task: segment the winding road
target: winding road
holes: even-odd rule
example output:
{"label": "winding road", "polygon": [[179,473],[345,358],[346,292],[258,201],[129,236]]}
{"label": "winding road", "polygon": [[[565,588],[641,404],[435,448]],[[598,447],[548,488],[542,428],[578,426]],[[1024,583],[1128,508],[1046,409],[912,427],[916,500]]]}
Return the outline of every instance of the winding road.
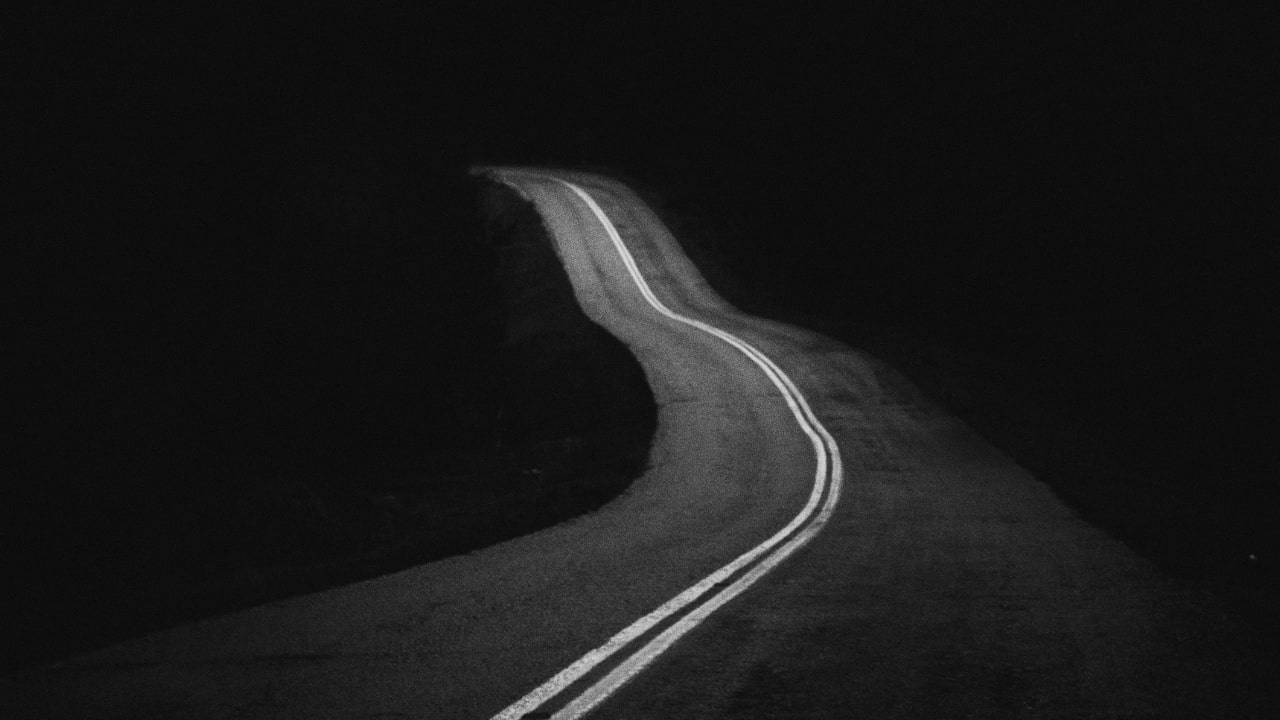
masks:
{"label": "winding road", "polygon": [[1276,698],[1267,670],[1214,602],[1174,583],[1116,541],[1074,516],[1040,483],[949,415],[926,402],[896,373],[872,358],[807,330],[744,315],[714,294],[656,215],[624,185],[599,175],[542,169],[484,168],[477,171],[516,190],[537,206],[587,315],[626,343],[643,366],[660,409],[650,468],[626,493],[596,512],[509,542],[361,583],[175,628],[0,680],[0,718],[676,718],[1163,717],[1266,717]]}

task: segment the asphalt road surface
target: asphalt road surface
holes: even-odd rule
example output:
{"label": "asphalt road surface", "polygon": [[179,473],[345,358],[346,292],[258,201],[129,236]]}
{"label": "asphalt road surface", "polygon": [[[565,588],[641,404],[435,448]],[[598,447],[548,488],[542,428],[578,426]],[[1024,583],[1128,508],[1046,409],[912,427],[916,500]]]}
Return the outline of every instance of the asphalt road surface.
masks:
{"label": "asphalt road surface", "polygon": [[873,359],[809,331],[743,315],[713,293],[654,214],[624,186],[596,175],[531,169],[488,169],[532,201],[542,214],[586,313],[629,345],[644,367],[659,406],[659,427],[649,471],[619,498],[594,513],[506,543],[357,584],[183,626],[0,680],[0,718],[460,718],[529,717],[682,718],[1042,718],[1270,717],[1278,696],[1261,645],[1230,622],[1213,600],[1173,582],[1112,538],[1077,518],[1039,482],[960,423],[925,401],[899,375]]}

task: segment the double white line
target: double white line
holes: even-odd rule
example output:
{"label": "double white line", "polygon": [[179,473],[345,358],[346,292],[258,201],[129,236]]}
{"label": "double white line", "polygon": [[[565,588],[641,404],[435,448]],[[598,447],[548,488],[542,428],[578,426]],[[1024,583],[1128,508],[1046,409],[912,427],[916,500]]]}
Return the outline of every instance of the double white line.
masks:
{"label": "double white line", "polygon": [[[622,649],[670,617],[685,610],[715,588],[719,589],[633,652],[602,677],[550,717],[561,720],[581,718],[717,609],[736,597],[816,535],[830,518],[839,497],[843,477],[841,456],[836,442],[817,418],[791,379],[767,356],[740,338],[706,323],[673,312],[654,295],[613,224],[590,195],[577,185],[550,176],[528,173],[540,179],[551,179],[565,186],[586,204],[601,223],[645,300],[662,315],[710,334],[735,347],[755,363],[779,390],[800,427],[811,440],[817,461],[813,488],[802,511],[774,535],[636,621],[494,716],[493,720],[517,720],[536,710]],[[731,583],[727,580],[749,566]],[[502,171],[493,174],[502,181]]]}

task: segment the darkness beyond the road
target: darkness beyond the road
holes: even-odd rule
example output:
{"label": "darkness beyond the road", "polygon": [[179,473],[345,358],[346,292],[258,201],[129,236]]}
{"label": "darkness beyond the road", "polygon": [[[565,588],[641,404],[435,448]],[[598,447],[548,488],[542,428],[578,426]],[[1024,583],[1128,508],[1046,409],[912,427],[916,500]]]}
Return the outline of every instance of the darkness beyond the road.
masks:
{"label": "darkness beyond the road", "polygon": [[[1276,475],[1276,244],[1276,70],[1264,61],[1263,17],[969,10],[941,2],[926,10],[871,9],[836,18],[677,14],[610,13],[549,17],[542,8],[450,14],[431,9],[282,17],[204,13],[35,19],[24,34],[12,102],[29,120],[17,137],[15,219],[4,264],[17,368],[5,378],[20,445],[4,520],[21,518],[39,544],[60,536],[55,555],[91,554],[104,515],[122,536],[155,508],[191,504],[173,469],[205,466],[209,453],[281,474],[306,474],[319,443],[356,475],[405,455],[456,446],[494,429],[468,407],[490,387],[502,313],[467,171],[473,164],[545,164],[620,173],[650,195],[717,288],[742,307],[920,360],[945,395],[982,417],[989,395],[954,397],[976,368],[1010,368],[1029,398],[1016,401],[1083,429],[1082,449],[1115,455],[1114,472],[1196,509],[1177,520],[1238,529],[1229,551],[1250,563],[1273,563],[1278,546],[1264,535]],[[135,541],[165,537],[163,521]],[[57,571],[31,570],[32,583]]]}

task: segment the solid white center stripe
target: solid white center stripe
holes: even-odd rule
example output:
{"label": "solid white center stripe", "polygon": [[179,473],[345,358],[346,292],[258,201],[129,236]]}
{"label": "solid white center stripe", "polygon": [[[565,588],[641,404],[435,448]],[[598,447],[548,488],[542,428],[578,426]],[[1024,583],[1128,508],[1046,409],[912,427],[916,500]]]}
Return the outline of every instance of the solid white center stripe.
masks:
{"label": "solid white center stripe", "polygon": [[[838,500],[843,473],[839,448],[789,377],[766,355],[734,335],[703,322],[671,311],[652,291],[613,224],[592,197],[577,185],[555,178],[524,171],[501,171],[493,173],[501,181],[518,188],[502,175],[521,175],[541,180],[552,180],[565,186],[585,203],[602,225],[644,299],[660,314],[722,339],[751,359],[779,390],[797,422],[814,446],[817,467],[813,489],[802,511],[774,535],[636,621],[496,715],[492,720],[515,720],[545,703],[626,645],[690,604],[762,555],[776,550],[759,564],[658,635],[558,712],[554,718],[565,720],[582,716],[651,662],[679,638],[720,607],[731,600],[808,541],[825,525]],[[830,490],[821,510],[813,514],[827,486],[828,470],[830,474]],[[783,545],[783,540],[805,523],[806,527]]]}

